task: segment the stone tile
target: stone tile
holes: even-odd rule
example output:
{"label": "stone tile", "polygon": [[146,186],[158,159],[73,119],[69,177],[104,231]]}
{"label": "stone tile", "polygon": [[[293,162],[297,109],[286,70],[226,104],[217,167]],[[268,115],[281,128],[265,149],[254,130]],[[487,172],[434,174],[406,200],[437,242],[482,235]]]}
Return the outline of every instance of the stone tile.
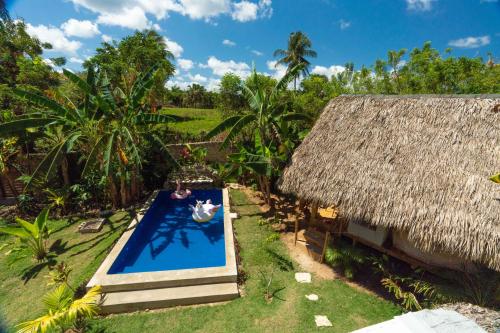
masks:
{"label": "stone tile", "polygon": [[328,318],[326,317],[328,316],[320,315],[315,315],[315,322],[317,327],[328,327],[332,326],[332,324]]}
{"label": "stone tile", "polygon": [[297,282],[302,283],[311,283],[311,274],[306,272],[297,272],[299,273],[295,273],[295,278]]}
{"label": "stone tile", "polygon": [[304,296],[309,300],[312,301],[317,301],[319,298],[319,296],[315,294],[311,294],[309,295]]}

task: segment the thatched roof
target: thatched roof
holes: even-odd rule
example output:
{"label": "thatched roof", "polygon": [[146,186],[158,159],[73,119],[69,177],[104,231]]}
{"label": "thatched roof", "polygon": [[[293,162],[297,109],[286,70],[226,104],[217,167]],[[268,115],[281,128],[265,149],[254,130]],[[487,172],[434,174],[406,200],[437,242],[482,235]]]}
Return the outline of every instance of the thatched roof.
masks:
{"label": "thatched roof", "polygon": [[331,101],[326,107],[311,132],[297,149],[279,184],[281,190],[307,200],[338,206],[341,215],[349,219],[359,219],[372,224],[401,230],[409,233],[409,238],[422,250],[431,252],[437,250],[459,256],[465,259],[483,263],[493,269],[500,270],[500,186],[487,179],[500,168],[500,95],[476,96],[429,96],[341,96]]}

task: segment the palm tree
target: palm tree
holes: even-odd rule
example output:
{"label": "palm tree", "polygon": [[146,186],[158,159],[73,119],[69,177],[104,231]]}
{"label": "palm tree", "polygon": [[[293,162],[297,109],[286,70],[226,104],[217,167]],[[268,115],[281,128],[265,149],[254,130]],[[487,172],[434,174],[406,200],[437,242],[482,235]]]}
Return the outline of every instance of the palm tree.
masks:
{"label": "palm tree", "polygon": [[35,319],[17,325],[18,333],[40,332],[43,333],[57,331],[64,332],[68,332],[70,328],[74,328],[78,331],[82,331],[85,327],[85,320],[97,316],[99,311],[99,303],[101,299],[101,286],[96,286],[92,288],[80,299],[76,299],[74,293],[67,284],[62,284],[54,290],[48,293],[44,296],[43,301],[47,313]]}
{"label": "palm tree", "polygon": [[[305,34],[300,31],[290,33],[288,41],[288,45],[286,50],[282,49],[278,49],[273,53],[274,57],[282,57],[277,61],[276,65],[280,64],[284,64],[288,66],[288,71],[297,66],[298,65],[302,65],[301,74],[306,77],[309,73],[310,62],[305,57],[310,57],[314,58],[317,57],[317,53],[311,49],[312,45],[311,41]],[[294,91],[296,89],[297,78],[299,74],[298,72],[294,79]]]}

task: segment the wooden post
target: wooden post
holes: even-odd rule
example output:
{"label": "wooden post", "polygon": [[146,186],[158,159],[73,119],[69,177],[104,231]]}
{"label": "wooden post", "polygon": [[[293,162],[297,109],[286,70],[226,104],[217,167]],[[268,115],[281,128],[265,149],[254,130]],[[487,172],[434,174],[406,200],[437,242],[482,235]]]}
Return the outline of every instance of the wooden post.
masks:
{"label": "wooden post", "polygon": [[329,244],[331,235],[329,231],[327,231],[325,237],[325,239],[321,256],[320,261],[320,263],[323,263],[326,252],[327,249]]}
{"label": "wooden post", "polygon": [[296,245],[298,236],[299,222],[297,217],[295,220],[294,240],[294,245]]}
{"label": "wooden post", "polygon": [[314,225],[318,214],[318,202],[316,201],[314,201],[311,206],[310,209],[310,214],[311,212],[310,219],[310,224],[313,225]]}

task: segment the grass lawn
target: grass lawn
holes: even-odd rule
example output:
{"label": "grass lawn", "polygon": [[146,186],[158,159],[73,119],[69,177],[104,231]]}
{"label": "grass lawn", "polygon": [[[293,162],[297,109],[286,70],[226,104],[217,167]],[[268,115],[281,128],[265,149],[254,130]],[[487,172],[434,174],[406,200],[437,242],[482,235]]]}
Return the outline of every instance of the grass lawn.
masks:
{"label": "grass lawn", "polygon": [[193,135],[198,135],[202,132],[207,132],[213,128],[223,119],[220,111],[216,109],[206,109],[184,108],[164,108],[160,113],[184,117],[183,121],[172,124],[168,124],[170,128],[177,132],[190,134]]}
{"label": "grass lawn", "polygon": [[[210,306],[181,307],[163,310],[115,315],[93,320],[91,331],[112,333],[131,332],[308,332],[317,330],[314,323],[314,314],[327,315],[333,324],[333,328],[322,328],[321,331],[346,332],[389,319],[400,312],[399,308],[386,301],[350,287],[341,281],[319,280],[313,276],[313,284],[297,284],[294,279],[294,272],[300,269],[295,262],[291,261],[282,242],[278,240],[273,241],[267,238],[274,233],[268,225],[259,225],[261,214],[258,206],[251,203],[243,192],[231,191],[232,208],[242,216],[234,223],[245,274],[244,296],[228,303]],[[39,313],[39,298],[47,289],[45,276],[47,272],[45,268],[34,278],[25,284],[20,277],[22,268],[30,262],[26,259],[10,270],[6,270],[5,260],[2,256],[0,263],[0,277],[2,284],[0,291],[0,306],[9,325]],[[108,227],[104,231],[107,235],[78,236],[73,232],[76,226],[66,227],[63,221],[55,223],[62,228],[53,238],[68,242],[59,256],[74,268],[73,278],[80,282],[89,278],[103,259],[106,248],[111,244],[122,231],[125,219],[118,220],[113,223],[113,231]],[[274,268],[274,275],[271,291],[277,291],[271,303],[265,300],[261,272],[269,275]],[[303,297],[311,292],[319,295],[319,301],[312,302]]]}
{"label": "grass lawn", "polygon": [[[57,256],[57,262],[65,261],[72,269],[69,280],[71,284],[77,286],[89,280],[105,257],[108,249],[121,234],[130,220],[127,213],[121,211],[109,219],[111,223],[105,225],[100,233],[94,234],[78,234],[77,229],[79,223],[68,224],[68,220],[49,221],[49,227],[53,232],[49,240],[49,245]],[[47,276],[49,271],[47,265],[36,265],[29,256],[16,261],[12,264],[5,254],[11,246],[8,246],[0,251],[0,332],[2,332],[2,324],[10,329],[3,330],[14,331],[13,326],[20,322],[32,319],[41,314],[43,308],[41,299],[45,293],[53,289],[53,286],[47,286],[48,280]],[[14,239],[10,237],[0,236],[0,245],[6,241],[13,243]]]}

